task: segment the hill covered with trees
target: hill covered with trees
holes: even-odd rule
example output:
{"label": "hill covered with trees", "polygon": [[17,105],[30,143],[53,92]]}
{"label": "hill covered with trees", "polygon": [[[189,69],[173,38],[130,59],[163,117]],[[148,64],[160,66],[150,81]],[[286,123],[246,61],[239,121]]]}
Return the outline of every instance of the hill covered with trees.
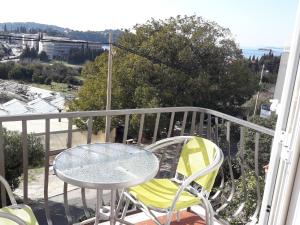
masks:
{"label": "hill covered with trees", "polygon": [[43,24],[31,22],[9,22],[5,23],[0,23],[0,31],[6,32],[21,33],[30,33],[32,34],[40,32],[46,33],[51,36],[57,36],[68,37],[68,38],[81,40],[97,42],[108,42],[108,36],[110,32],[113,34],[113,40],[116,41],[123,32],[120,30],[115,30],[93,31],[79,31],[61,27],[53,25]]}

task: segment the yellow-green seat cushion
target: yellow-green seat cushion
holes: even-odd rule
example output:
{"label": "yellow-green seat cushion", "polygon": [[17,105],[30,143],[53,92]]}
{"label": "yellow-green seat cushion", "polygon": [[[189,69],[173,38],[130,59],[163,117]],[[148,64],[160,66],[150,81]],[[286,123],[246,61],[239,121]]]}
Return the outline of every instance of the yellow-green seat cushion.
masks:
{"label": "yellow-green seat cushion", "polygon": [[[38,223],[30,207],[26,205],[18,205],[14,206],[10,206],[6,207],[0,209],[0,211],[12,214],[18,217],[24,221],[25,221],[27,225],[38,225]],[[18,224],[10,220],[3,218],[0,217],[0,224],[3,225],[16,225]]]}
{"label": "yellow-green seat cushion", "polygon": [[[133,187],[129,189],[129,193],[145,205],[151,207],[163,209],[167,209],[171,207],[173,201],[176,194],[178,190],[179,186],[170,180],[168,179],[152,179],[152,180],[143,184]],[[188,192],[184,191],[178,200],[176,204],[176,210],[183,209],[193,205],[199,204],[200,200]]]}

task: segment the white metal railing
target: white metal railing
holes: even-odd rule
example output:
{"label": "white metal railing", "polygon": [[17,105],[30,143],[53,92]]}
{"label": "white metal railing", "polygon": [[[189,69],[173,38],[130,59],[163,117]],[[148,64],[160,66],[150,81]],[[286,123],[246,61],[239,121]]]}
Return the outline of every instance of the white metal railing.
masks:
{"label": "white metal railing", "polygon": [[[144,130],[145,119],[148,114],[156,114],[155,124],[153,129],[152,142],[157,140],[160,128],[160,121],[163,115],[169,119],[168,130],[166,136],[171,137],[173,132],[174,120],[180,115],[181,126],[180,135],[184,134],[205,136],[218,142],[220,127],[222,124],[226,129],[226,140],[230,146],[231,125],[235,124],[240,127],[240,155],[239,153],[240,161],[241,177],[244,191],[244,195],[238,208],[234,213],[234,217],[238,216],[242,211],[247,201],[247,196],[245,172],[245,160],[244,156],[245,130],[250,129],[256,133],[254,143],[255,141],[255,161],[250,163],[254,164],[256,178],[258,183],[258,166],[259,144],[260,135],[265,134],[270,136],[274,136],[274,131],[247,121],[210,109],[195,107],[172,107],[168,108],[156,108],[134,109],[99,111],[89,111],[42,114],[33,114],[9,116],[0,116],[0,175],[5,176],[5,163],[3,131],[2,128],[4,122],[15,121],[22,121],[22,150],[23,156],[22,160],[23,172],[23,189],[24,203],[28,202],[28,167],[27,125],[28,121],[35,120],[45,120],[45,132],[38,134],[46,136],[44,146],[45,150],[44,195],[45,208],[48,224],[52,224],[48,204],[49,165],[49,157],[65,149],[59,149],[55,151],[50,150],[50,142],[51,134],[56,133],[67,133],[66,148],[72,147],[72,136],[73,132],[79,129],[74,130],[72,126],[74,119],[81,118],[88,118],[87,123],[87,130],[86,143],[91,143],[93,122],[94,117],[108,117],[111,119],[116,116],[119,118],[123,116],[124,130],[122,142],[126,143],[128,132],[130,125],[130,116],[137,115],[140,117],[138,134],[136,138],[137,144],[141,144]],[[68,129],[64,131],[51,132],[51,119],[59,119],[62,118],[68,118]],[[230,193],[226,200],[216,210],[216,215],[226,208],[234,197],[235,189],[233,180]],[[257,218],[261,202],[261,191],[257,184],[257,202],[256,209],[252,217]],[[231,156],[230,151],[225,162],[229,165],[230,178],[234,179],[232,169]],[[224,179],[221,181],[220,190],[216,192],[214,196],[212,196],[212,200],[216,200],[224,188]],[[6,205],[6,197],[3,188],[1,188],[1,197],[2,205]],[[84,211],[87,212],[85,198],[85,190],[81,189]],[[111,127],[105,127],[106,135],[105,140],[109,140]]]}

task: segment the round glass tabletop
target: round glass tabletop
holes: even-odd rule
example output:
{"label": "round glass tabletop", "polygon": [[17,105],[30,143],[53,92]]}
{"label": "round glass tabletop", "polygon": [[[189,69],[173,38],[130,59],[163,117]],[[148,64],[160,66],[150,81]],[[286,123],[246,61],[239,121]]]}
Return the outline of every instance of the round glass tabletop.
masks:
{"label": "round glass tabletop", "polygon": [[156,156],[152,153],[136,146],[114,143],[96,143],[94,144],[90,144],[77,146],[64,151],[55,158],[53,167],[56,174],[59,178],[66,182],[80,187],[106,189],[123,188],[134,186],[153,178],[157,174],[159,167],[159,162]]}

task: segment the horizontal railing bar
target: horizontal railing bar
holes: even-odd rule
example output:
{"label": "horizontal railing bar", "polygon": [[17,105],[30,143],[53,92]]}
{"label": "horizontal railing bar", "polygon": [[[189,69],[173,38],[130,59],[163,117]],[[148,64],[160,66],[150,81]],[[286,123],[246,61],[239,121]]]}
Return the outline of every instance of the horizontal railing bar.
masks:
{"label": "horizontal railing bar", "polygon": [[18,121],[27,120],[55,119],[60,118],[88,117],[93,116],[104,116],[109,115],[114,116],[123,115],[140,114],[163,113],[182,112],[189,111],[194,112],[194,111],[198,112],[202,112],[213,115],[232,122],[251,129],[258,131],[258,132],[274,136],[274,130],[243,120],[217,111],[204,108],[196,107],[170,107],[166,108],[154,108],[132,109],[113,110],[93,111],[85,111],[69,112],[59,113],[37,114],[18,115],[10,116],[0,116],[0,122]]}
{"label": "horizontal railing bar", "polygon": [[[69,133],[68,132],[68,130],[60,130],[58,131],[50,131],[50,135],[57,134]],[[47,133],[42,132],[40,133],[32,133],[32,135],[37,136],[42,136],[46,134]],[[74,132],[83,131],[82,129],[72,129],[71,132]]]}
{"label": "horizontal railing bar", "polygon": [[200,108],[194,107],[171,107],[169,108],[153,108],[131,109],[112,110],[90,111],[80,111],[72,112],[56,113],[34,114],[19,115],[9,116],[0,116],[0,121],[6,122],[10,121],[33,120],[52,119],[63,118],[86,117],[95,116],[97,117],[110,115],[113,116],[132,114],[147,114],[156,113],[161,112],[159,113],[178,112],[192,111],[196,111]]}
{"label": "horizontal railing bar", "polygon": [[61,149],[51,150],[49,152],[49,156],[53,156],[58,154],[66,150],[68,148],[63,148],[65,149]]}

